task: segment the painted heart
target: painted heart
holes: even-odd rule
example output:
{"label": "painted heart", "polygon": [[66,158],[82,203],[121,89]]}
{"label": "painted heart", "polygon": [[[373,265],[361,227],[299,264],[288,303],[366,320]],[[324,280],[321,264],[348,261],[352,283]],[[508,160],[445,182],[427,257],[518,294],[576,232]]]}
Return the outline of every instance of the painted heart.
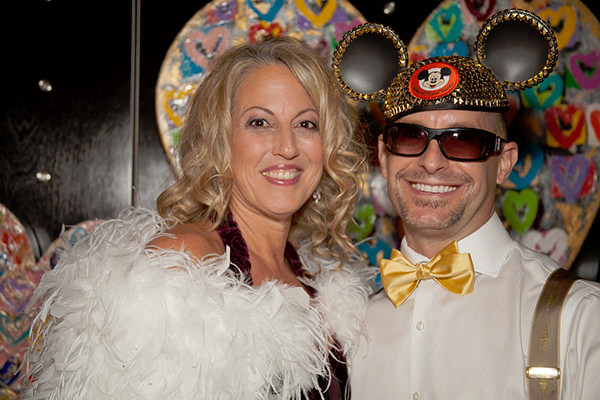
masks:
{"label": "painted heart", "polygon": [[549,162],[551,174],[553,181],[552,183],[556,185],[558,192],[552,193],[553,197],[558,198],[563,197],[567,203],[575,203],[585,183],[590,172],[590,166],[591,162],[584,154],[576,154],[572,156],[552,156]]}
{"label": "painted heart", "polygon": [[431,52],[430,57],[447,56],[451,56],[455,55],[457,56],[468,57],[469,50],[466,42],[460,40],[456,42],[446,43],[441,43],[436,46]]}
{"label": "painted heart", "polygon": [[[10,356],[3,359],[0,355],[0,385],[3,387],[0,390],[0,398],[2,399],[9,400],[18,398],[18,394],[20,388],[17,380],[22,369],[22,365],[21,360],[24,356],[20,355],[17,357]],[[0,353],[4,350],[0,344]],[[16,387],[10,387],[16,382]],[[16,391],[11,390],[16,388]]]}
{"label": "painted heart", "polygon": [[357,249],[362,252],[368,256],[370,265],[379,266],[379,261],[383,258],[390,259],[392,249],[384,240],[378,239],[371,244],[369,241],[365,241],[357,245]]}
{"label": "painted heart", "polygon": [[10,348],[20,343],[28,337],[30,326],[30,321],[26,315],[22,313],[15,317],[14,315],[8,315],[5,313],[0,313],[0,333],[1,343],[6,343]]}
{"label": "painted heart", "polygon": [[[594,193],[596,191],[597,177],[597,170],[595,164],[592,162],[590,162],[586,177],[582,184],[581,188],[577,194],[577,198],[583,198],[589,195]],[[558,199],[565,198],[562,189],[558,186],[557,182],[553,180],[551,183],[550,192],[551,197]]]}
{"label": "painted heart", "polygon": [[376,215],[381,216],[388,215],[395,218],[398,215],[389,197],[387,186],[387,179],[383,177],[383,176],[378,168],[376,172],[372,173],[368,188],[370,191]]}
{"label": "painted heart", "polygon": [[587,175],[583,185],[578,195],[578,197],[582,198],[592,194],[596,192],[596,186],[598,179],[597,169],[595,164],[592,162],[590,162],[590,167]]}
{"label": "painted heart", "polygon": [[547,136],[547,145],[553,147],[559,147],[564,149],[568,149],[575,144],[585,144],[586,140],[585,121],[585,115],[583,110],[579,107],[573,104],[561,104],[561,105],[550,107],[544,113],[544,118],[548,133]]}
{"label": "painted heart", "polygon": [[373,204],[366,203],[356,207],[353,214],[356,222],[352,221],[349,225],[348,229],[351,236],[354,240],[359,241],[363,240],[369,236],[373,230],[375,224],[376,218],[375,210]]}
{"label": "painted heart", "polygon": [[496,5],[496,0],[464,0],[466,6],[469,12],[474,16],[480,21],[484,21],[490,16],[494,9]]}
{"label": "painted heart", "polygon": [[512,7],[515,8],[527,10],[533,12],[535,12],[541,8],[547,6],[548,2],[548,0],[512,0]]}
{"label": "painted heart", "polygon": [[213,10],[217,18],[221,21],[230,21],[234,19],[237,13],[237,2],[234,0],[224,1],[213,3]]}
{"label": "painted heart", "polygon": [[600,103],[593,103],[589,104],[586,110],[586,122],[588,142],[590,146],[596,147],[600,146]]}
{"label": "painted heart", "polygon": [[22,279],[10,277],[5,277],[0,283],[0,310],[6,310],[16,315],[20,313],[25,309],[34,290],[35,286],[30,282],[25,281]]}
{"label": "painted heart", "polygon": [[552,74],[539,84],[531,88],[525,90],[521,92],[523,104],[528,107],[537,110],[544,110],[555,104],[559,104],[562,100],[562,95],[564,87],[564,82],[560,75],[556,74]]}
{"label": "painted heart", "polygon": [[600,87],[600,50],[595,50],[586,54],[580,53],[572,53],[569,58],[569,71],[579,87],[586,90],[594,90]]}
{"label": "painted heart", "polygon": [[24,231],[22,232],[15,232],[8,230],[0,229],[0,252],[5,255],[6,263],[11,264],[21,264],[24,259],[30,259],[34,255],[30,255],[31,247],[29,240]]}
{"label": "painted heart", "polygon": [[450,2],[448,2],[445,6],[441,5],[428,23],[425,28],[425,34],[427,38],[433,42],[456,42],[460,37],[461,32],[463,28],[463,23],[461,18],[462,14],[458,4]]}
{"label": "painted heart", "polygon": [[361,20],[357,18],[353,18],[352,20],[348,21],[342,21],[334,23],[334,36],[337,42],[338,42],[342,39],[344,34],[352,29],[357,26],[361,24]]}
{"label": "painted heart", "polygon": [[246,0],[246,4],[255,12],[260,20],[268,22],[272,22],[284,4],[286,0],[260,0],[255,2],[251,0]]}
{"label": "painted heart", "polygon": [[277,23],[269,23],[264,21],[260,21],[259,23],[254,25],[249,28],[248,35],[249,41],[255,43],[264,40],[268,38],[279,37],[283,35],[283,28]]}
{"label": "painted heart", "polygon": [[519,155],[518,160],[509,176],[509,181],[514,185],[514,189],[518,191],[522,190],[530,186],[531,184],[538,175],[544,163],[544,153],[540,146],[530,142],[524,144],[520,144],[518,149]]}
{"label": "painted heart", "polygon": [[546,231],[539,231],[531,230],[526,233],[521,241],[522,244],[532,249],[547,255],[563,266],[567,267],[568,253],[567,255],[569,241],[567,232],[563,229],[556,227]]}
{"label": "painted heart", "polygon": [[230,31],[224,27],[215,27],[206,33],[200,30],[195,30],[189,33],[183,40],[183,49],[185,54],[196,66],[200,67],[201,71],[206,70],[212,60],[230,46],[231,40],[230,35]]}
{"label": "painted heart", "polygon": [[522,235],[530,229],[536,218],[539,204],[539,199],[537,194],[531,189],[527,188],[519,192],[512,190],[507,191],[506,195],[502,204],[502,210],[504,217],[513,229]]}
{"label": "painted heart", "polygon": [[[316,28],[321,28],[331,20],[338,6],[337,0],[325,0],[324,5],[322,0],[310,0],[313,7],[310,7],[305,0],[295,0],[296,7],[314,26]],[[319,12],[317,13],[313,12],[312,8]]]}
{"label": "painted heart", "polygon": [[575,35],[577,26],[577,10],[571,5],[564,5],[556,9],[549,7],[538,11],[537,15],[551,26],[557,39],[558,50],[568,47],[574,46],[578,41]]}
{"label": "painted heart", "polygon": [[195,91],[197,85],[191,84],[187,84],[179,89],[174,89],[165,91],[165,98],[163,104],[163,110],[167,116],[167,122],[170,129],[182,126],[184,117],[188,107],[189,101],[193,92]]}

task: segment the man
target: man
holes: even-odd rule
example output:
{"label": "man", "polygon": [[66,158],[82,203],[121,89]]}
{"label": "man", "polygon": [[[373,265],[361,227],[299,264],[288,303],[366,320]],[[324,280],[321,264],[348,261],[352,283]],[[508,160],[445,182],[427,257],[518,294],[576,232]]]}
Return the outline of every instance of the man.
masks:
{"label": "man", "polygon": [[[388,121],[378,141],[379,158],[382,174],[387,179],[389,196],[402,221],[404,232],[400,252],[394,252],[390,260],[382,260],[381,269],[384,289],[371,298],[365,320],[368,336],[350,362],[352,400],[445,399],[525,399],[529,397],[530,334],[537,301],[548,278],[559,266],[549,258],[533,251],[512,240],[495,211],[496,186],[505,182],[518,158],[517,144],[508,141],[504,114],[509,106],[503,86],[489,69],[466,57],[439,57],[418,62],[399,74],[387,92],[384,110]],[[557,382],[563,399],[600,399],[600,288],[596,283],[579,280],[572,285],[563,306],[560,321],[560,372],[554,368],[557,376],[538,377],[532,372],[533,385],[545,394],[550,381]],[[445,83],[434,90],[423,84],[424,69],[436,71],[446,67],[452,71]],[[547,339],[544,332],[539,338],[542,343]]]}

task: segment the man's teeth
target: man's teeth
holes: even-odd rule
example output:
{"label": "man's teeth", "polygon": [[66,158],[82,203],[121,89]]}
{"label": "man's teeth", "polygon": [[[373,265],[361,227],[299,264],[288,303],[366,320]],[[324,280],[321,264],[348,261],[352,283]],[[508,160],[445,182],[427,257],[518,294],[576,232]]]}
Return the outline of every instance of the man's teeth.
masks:
{"label": "man's teeth", "polygon": [[413,182],[412,187],[420,191],[432,193],[445,193],[453,191],[457,189],[457,188],[453,186],[439,185],[429,185],[418,183],[414,183]]}
{"label": "man's teeth", "polygon": [[271,170],[273,171],[268,171],[262,172],[263,175],[274,179],[281,180],[290,180],[294,178],[299,175],[299,171],[295,170]]}

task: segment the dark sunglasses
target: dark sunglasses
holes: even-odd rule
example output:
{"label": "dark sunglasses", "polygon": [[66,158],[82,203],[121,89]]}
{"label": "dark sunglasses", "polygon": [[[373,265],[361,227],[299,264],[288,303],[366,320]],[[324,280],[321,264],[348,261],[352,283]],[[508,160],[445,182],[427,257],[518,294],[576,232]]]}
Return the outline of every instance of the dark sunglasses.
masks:
{"label": "dark sunglasses", "polygon": [[480,161],[485,159],[492,153],[499,152],[505,140],[488,131],[472,128],[456,128],[434,129],[406,123],[394,123],[384,127],[383,139],[387,150],[396,155],[414,157],[423,155],[432,139],[436,140],[442,153],[447,159],[457,161]]}

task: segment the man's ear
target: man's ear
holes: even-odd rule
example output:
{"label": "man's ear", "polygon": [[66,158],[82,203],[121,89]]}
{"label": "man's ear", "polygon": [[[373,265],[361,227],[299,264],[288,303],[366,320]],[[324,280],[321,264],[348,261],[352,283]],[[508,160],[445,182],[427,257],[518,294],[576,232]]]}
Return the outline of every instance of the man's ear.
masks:
{"label": "man's ear", "polygon": [[518,159],[518,146],[516,142],[509,142],[505,143],[499,156],[497,176],[496,183],[500,185],[506,182],[512,170]]}
{"label": "man's ear", "polygon": [[387,179],[387,160],[389,155],[388,154],[383,141],[383,136],[381,133],[378,138],[378,156],[380,167],[381,172],[383,177]]}

